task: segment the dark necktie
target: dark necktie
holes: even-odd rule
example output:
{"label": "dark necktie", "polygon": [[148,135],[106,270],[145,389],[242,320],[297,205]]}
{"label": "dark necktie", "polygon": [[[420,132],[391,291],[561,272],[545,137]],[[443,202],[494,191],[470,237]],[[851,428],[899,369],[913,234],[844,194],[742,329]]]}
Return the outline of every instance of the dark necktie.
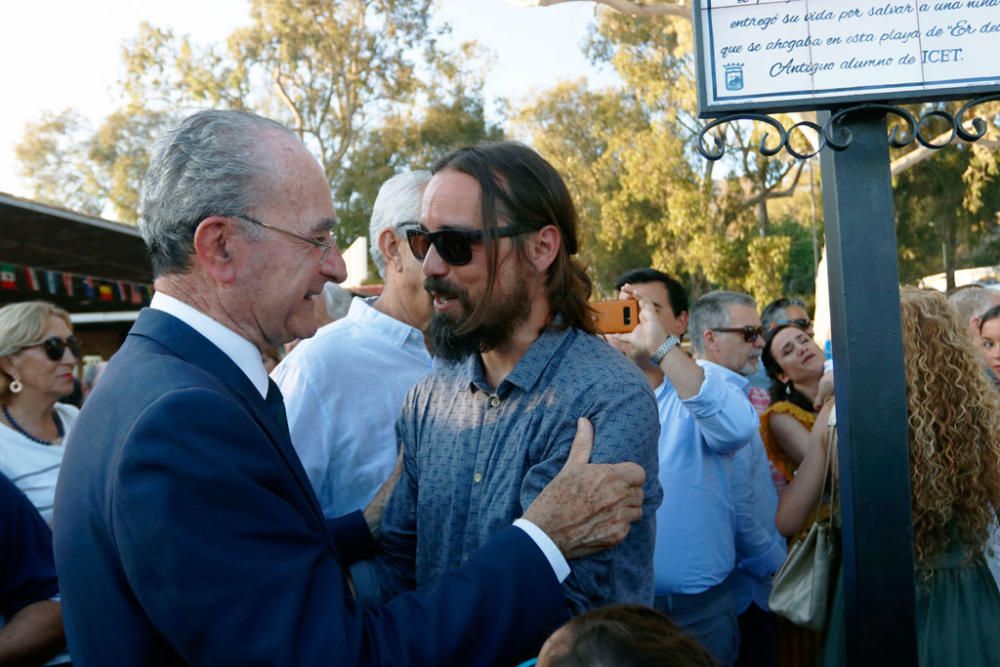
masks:
{"label": "dark necktie", "polygon": [[279,388],[273,380],[269,379],[269,385],[266,402],[271,413],[276,421],[286,434],[289,433],[287,418],[282,394]]}

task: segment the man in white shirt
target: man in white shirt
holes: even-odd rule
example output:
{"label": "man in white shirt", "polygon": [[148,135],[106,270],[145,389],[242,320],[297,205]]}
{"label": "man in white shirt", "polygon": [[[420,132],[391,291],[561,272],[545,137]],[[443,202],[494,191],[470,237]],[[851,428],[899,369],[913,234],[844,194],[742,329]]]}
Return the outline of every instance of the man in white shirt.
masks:
{"label": "man in white shirt", "polygon": [[371,255],[385,283],[381,296],[367,300],[353,299],[347,316],[321,328],[315,336],[298,344],[271,374],[284,395],[292,441],[327,518],[341,516],[367,506],[378,489],[392,473],[398,455],[394,427],[405,393],[432,368],[423,333],[430,315],[430,297],[424,289],[421,263],[414,258],[405,240],[406,228],[417,228],[423,191],[431,177],[428,172],[410,172],[397,175],[383,183],[375,202],[370,224]]}

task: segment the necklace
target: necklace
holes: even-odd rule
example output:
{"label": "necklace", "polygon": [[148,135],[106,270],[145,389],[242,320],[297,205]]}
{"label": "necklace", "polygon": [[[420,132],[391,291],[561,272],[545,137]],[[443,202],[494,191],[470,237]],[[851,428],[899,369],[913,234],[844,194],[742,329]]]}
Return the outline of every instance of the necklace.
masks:
{"label": "necklace", "polygon": [[4,417],[13,428],[23,436],[34,442],[45,445],[51,445],[60,440],[64,437],[64,428],[55,411],[52,412],[52,419],[57,429],[58,437],[56,441],[49,441],[34,437],[29,433],[14,420],[9,411],[7,406],[3,404],[2,409]]}

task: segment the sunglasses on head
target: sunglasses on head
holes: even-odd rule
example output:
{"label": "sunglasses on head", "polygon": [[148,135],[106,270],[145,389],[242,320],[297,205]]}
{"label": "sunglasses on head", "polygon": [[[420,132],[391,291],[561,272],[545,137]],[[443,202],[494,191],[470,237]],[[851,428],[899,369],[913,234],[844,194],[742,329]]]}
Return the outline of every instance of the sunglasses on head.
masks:
{"label": "sunglasses on head", "polygon": [[40,343],[26,347],[35,347],[39,346],[43,347],[45,353],[48,358],[53,361],[59,361],[63,358],[66,348],[68,347],[73,356],[79,360],[82,352],[80,340],[75,336],[72,335],[64,339],[59,337],[52,337],[45,340]]}
{"label": "sunglasses on head", "polygon": [[781,319],[783,320],[778,320],[773,323],[772,328],[778,326],[793,325],[803,329],[809,328],[811,321],[808,319]]}
{"label": "sunglasses on head", "polygon": [[742,334],[744,341],[750,343],[754,342],[759,338],[764,336],[764,331],[762,327],[758,325],[756,326],[747,325],[747,326],[736,328],[715,328],[711,331],[722,332],[729,332]]}
{"label": "sunglasses on head", "polygon": [[461,266],[469,263],[472,258],[472,243],[481,241],[486,235],[495,238],[513,237],[529,232],[530,230],[509,226],[490,230],[468,230],[448,229],[432,232],[422,229],[406,229],[406,236],[409,247],[414,257],[419,261],[423,261],[432,244],[443,261],[452,266]]}

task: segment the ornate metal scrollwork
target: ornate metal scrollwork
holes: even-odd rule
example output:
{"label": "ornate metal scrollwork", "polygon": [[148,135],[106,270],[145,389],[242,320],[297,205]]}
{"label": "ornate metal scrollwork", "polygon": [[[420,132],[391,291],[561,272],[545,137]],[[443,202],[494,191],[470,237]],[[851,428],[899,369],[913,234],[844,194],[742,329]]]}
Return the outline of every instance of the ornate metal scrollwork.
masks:
{"label": "ornate metal scrollwork", "polygon": [[768,146],[769,133],[764,134],[758,147],[761,154],[767,156],[773,156],[780,152],[788,143],[788,134],[781,122],[770,116],[763,114],[744,113],[725,116],[717,119],[708,124],[700,131],[698,149],[702,156],[709,160],[717,160],[722,158],[725,153],[724,141],[720,138],[713,137],[712,146],[706,147],[706,135],[715,128],[737,121],[746,120],[761,122],[766,124],[775,129],[778,134],[778,142],[776,146]]}
{"label": "ornate metal scrollwork", "polygon": [[[846,118],[866,113],[880,113],[897,117],[902,121],[891,128],[888,139],[891,147],[902,148],[916,141],[925,148],[937,150],[947,147],[957,138],[972,144],[986,136],[990,125],[981,117],[975,117],[970,120],[965,119],[966,114],[975,107],[989,102],[1000,101],[1000,93],[974,99],[965,104],[954,115],[944,109],[930,109],[918,118],[908,110],[899,106],[886,104],[863,104],[838,110],[822,125],[812,121],[799,121],[787,129],[777,119],[765,114],[741,113],[724,116],[714,120],[701,129],[698,139],[698,152],[708,160],[720,160],[725,154],[725,144],[721,137],[712,136],[712,144],[708,146],[706,138],[708,133],[730,123],[743,120],[764,122],[777,133],[777,144],[769,144],[770,132],[765,133],[759,147],[760,153],[766,156],[776,155],[783,149],[796,159],[806,159],[816,156],[826,147],[838,151],[848,149],[854,137],[845,122]],[[791,138],[795,132],[805,128],[813,130],[817,135],[816,149],[803,154],[792,145]],[[950,130],[946,140],[927,137],[929,121],[943,122]],[[973,129],[966,128],[970,123]]]}

